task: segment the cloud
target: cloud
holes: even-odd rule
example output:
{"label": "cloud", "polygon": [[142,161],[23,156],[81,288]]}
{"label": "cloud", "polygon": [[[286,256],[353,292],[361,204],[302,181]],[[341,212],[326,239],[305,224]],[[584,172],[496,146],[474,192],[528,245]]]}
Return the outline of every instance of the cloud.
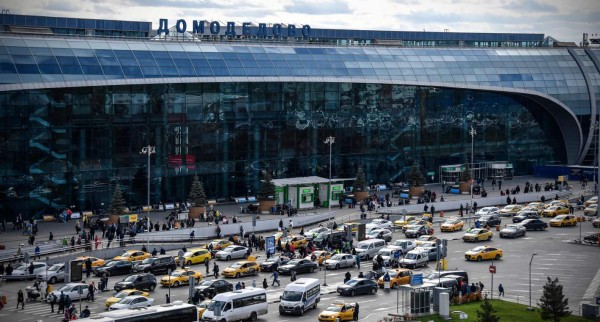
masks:
{"label": "cloud", "polygon": [[52,11],[67,12],[78,12],[82,10],[82,7],[76,2],[72,2],[64,1],[66,2],[58,1],[51,1],[44,3],[41,7],[42,10]]}
{"label": "cloud", "polygon": [[319,2],[305,1],[307,2],[299,1],[295,1],[290,4],[284,5],[283,10],[288,12],[291,14],[325,15],[344,14],[352,14],[353,12],[346,3],[339,1],[323,1]]}
{"label": "cloud", "polygon": [[158,7],[181,8],[196,8],[200,9],[215,8],[222,8],[233,7],[234,4],[226,1],[204,0],[126,0],[125,2],[129,4],[134,6],[147,7]]}
{"label": "cloud", "polygon": [[543,3],[539,1],[535,0],[514,0],[512,1],[508,1],[502,6],[506,9],[517,12],[521,11],[529,14],[537,12],[558,13],[559,9],[555,6],[547,3]]}

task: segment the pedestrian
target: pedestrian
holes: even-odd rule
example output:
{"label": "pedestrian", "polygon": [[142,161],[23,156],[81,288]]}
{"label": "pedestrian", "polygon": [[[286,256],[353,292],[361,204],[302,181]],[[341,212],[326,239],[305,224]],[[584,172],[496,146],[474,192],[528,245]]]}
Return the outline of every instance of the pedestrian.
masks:
{"label": "pedestrian", "polygon": [[360,269],[360,258],[359,254],[356,254],[355,257],[356,264],[358,269]]}
{"label": "pedestrian", "polygon": [[92,262],[90,257],[88,257],[85,262],[86,274],[86,278],[90,278],[90,277],[92,270]]}
{"label": "pedestrian", "polygon": [[275,283],[277,283],[279,287],[280,286],[279,275],[277,271],[278,270],[274,270],[271,276],[272,278],[273,276],[273,280],[272,285],[273,287]]}
{"label": "pedestrian", "polygon": [[58,300],[58,307],[57,314],[64,313],[65,297],[65,296],[62,290]]}
{"label": "pedestrian", "polygon": [[169,304],[170,303],[170,299],[169,294],[165,294],[166,302],[166,304]]}
{"label": "pedestrian", "polygon": [[41,296],[42,299],[46,299],[48,293],[48,289],[47,286],[48,286],[47,282],[42,280],[39,285]]}
{"label": "pedestrian", "polygon": [[256,279],[253,279],[252,282],[252,287],[255,288],[256,286]]}
{"label": "pedestrian", "polygon": [[498,290],[499,292],[499,296],[505,297],[504,296],[504,288],[502,284],[499,284]]}
{"label": "pedestrian", "polygon": [[17,310],[19,306],[20,303],[23,311],[24,309],[25,302],[24,299],[24,295],[22,290],[20,290],[18,291],[17,304]]}
{"label": "pedestrian", "polygon": [[354,321],[358,321],[359,309],[359,304],[357,301],[354,305],[355,307],[353,315]]}
{"label": "pedestrian", "polygon": [[348,270],[345,274],[344,283],[348,282],[351,278],[351,274]]}
{"label": "pedestrian", "polygon": [[210,273],[210,259],[206,259],[208,260],[205,260],[206,274],[209,275]]}
{"label": "pedestrian", "polygon": [[266,289],[268,288],[268,285],[267,278],[264,278],[263,283],[263,288]]}
{"label": "pedestrian", "polygon": [[83,310],[80,314],[80,318],[85,318],[89,317],[91,313],[88,307],[89,306],[85,306],[85,308]]}
{"label": "pedestrian", "polygon": [[219,273],[219,267],[216,262],[215,262],[213,266],[213,272],[215,280],[217,277],[218,279]]}
{"label": "pedestrian", "polygon": [[54,306],[55,306],[57,302],[57,298],[55,294],[50,294],[50,301],[51,309],[51,313],[54,313]]}
{"label": "pedestrian", "polygon": [[94,296],[95,293],[97,289],[95,285],[95,282],[92,281],[88,286],[88,301],[90,301],[90,299],[93,303],[95,301]]}
{"label": "pedestrian", "polygon": [[463,214],[464,208],[461,202],[459,210],[459,214],[462,218],[463,216]]}
{"label": "pedestrian", "polygon": [[40,254],[41,256],[40,252],[41,253],[39,245],[36,245],[34,252],[34,261],[37,257],[37,259],[40,259]]}
{"label": "pedestrian", "polygon": [[434,205],[432,205],[430,211],[431,209],[431,217],[433,218],[435,214],[435,209]]}
{"label": "pedestrian", "polygon": [[292,282],[296,281],[296,272],[295,270],[291,270],[290,275],[291,275],[290,280]]}

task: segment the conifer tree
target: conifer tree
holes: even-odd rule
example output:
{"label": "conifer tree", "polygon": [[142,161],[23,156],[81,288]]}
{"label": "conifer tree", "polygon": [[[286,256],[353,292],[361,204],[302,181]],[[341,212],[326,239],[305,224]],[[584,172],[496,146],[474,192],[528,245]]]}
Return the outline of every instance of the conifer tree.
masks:
{"label": "conifer tree", "polygon": [[484,300],[480,306],[481,310],[476,310],[477,318],[476,322],[498,322],[500,321],[500,317],[496,315],[497,311],[493,306],[491,302],[492,301],[489,301],[487,296],[486,294]]}
{"label": "conifer tree", "polygon": [[193,180],[188,198],[191,203],[192,208],[193,207],[201,207],[205,206],[206,202],[206,195],[203,186],[202,182],[199,179],[198,175],[195,175]]}
{"label": "conifer tree", "polygon": [[559,322],[562,319],[567,317],[572,314],[568,306],[568,300],[563,293],[563,286],[559,282],[558,277],[553,280],[549,277],[547,277],[547,281],[543,288],[543,293],[538,302],[538,306],[540,307],[540,313],[542,320],[550,320],[555,322]]}
{"label": "conifer tree", "polygon": [[353,191],[356,192],[363,192],[367,191],[367,183],[364,172],[362,166],[357,169],[356,178],[353,184]]}
{"label": "conifer tree", "polygon": [[111,203],[108,210],[110,215],[115,215],[120,216],[125,214],[125,209],[126,203],[124,199],[121,191],[118,184],[116,184]]}
{"label": "conifer tree", "polygon": [[275,190],[275,186],[272,182],[272,177],[270,171],[264,171],[263,174],[263,182],[262,180],[260,191],[258,196],[259,200],[273,200],[270,198],[274,197],[276,191]]}

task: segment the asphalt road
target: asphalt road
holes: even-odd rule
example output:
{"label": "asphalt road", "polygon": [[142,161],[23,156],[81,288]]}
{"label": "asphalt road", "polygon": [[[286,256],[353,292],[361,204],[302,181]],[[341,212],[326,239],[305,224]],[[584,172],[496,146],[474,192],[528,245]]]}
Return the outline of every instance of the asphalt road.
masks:
{"label": "asphalt road", "polygon": [[[476,282],[481,281],[489,291],[491,287],[491,274],[487,271],[491,262],[468,262],[464,260],[464,252],[477,246],[489,244],[500,247],[504,252],[504,258],[494,262],[498,270],[494,277],[494,296],[497,296],[497,284],[503,283],[507,299],[527,304],[529,300],[529,263],[532,253],[537,253],[533,261],[532,270],[532,296],[534,306],[541,293],[547,276],[553,278],[558,277],[564,288],[564,292],[574,313],[579,315],[579,302],[591,285],[595,275],[599,272],[600,264],[597,260],[600,248],[566,243],[567,240],[579,237],[579,227],[570,228],[550,228],[546,231],[527,232],[526,236],[514,240],[500,239],[497,232],[492,241],[473,244],[463,242],[460,238],[464,232],[440,233],[436,223],[436,235],[448,239],[448,269],[463,269],[468,272],[470,281]],[[321,302],[316,310],[307,311],[303,317],[279,316],[277,301],[290,277],[282,276],[282,287],[268,287],[269,314],[259,317],[260,321],[316,320],[317,315],[330,303],[342,298],[335,293],[336,286],[341,285],[347,268],[336,271],[318,271],[312,274],[302,274],[297,277],[313,277],[323,280],[326,274],[328,287],[323,287]],[[0,321],[10,317],[10,321],[60,321],[61,315],[50,313],[50,306],[42,302],[26,303],[25,310],[16,310],[16,292],[32,284],[32,281],[4,282],[0,292],[8,296],[8,304],[0,313]],[[395,291],[389,293],[381,289],[375,296],[367,295],[343,299],[347,301],[360,303],[360,321],[375,321],[397,310],[397,296]],[[97,294],[95,303],[82,302],[82,308],[88,305],[93,314],[105,311],[104,300],[112,295],[113,291]],[[178,288],[171,288],[171,300],[187,300],[188,288],[183,286]],[[159,286],[151,295],[159,305],[164,302],[169,289]],[[590,222],[583,222],[581,227],[583,236],[596,231]],[[270,273],[261,273],[255,282],[260,287],[265,276],[271,283]],[[431,262],[428,268],[415,270],[425,275],[435,267],[435,263]],[[113,284],[126,276],[114,276],[109,279],[109,288],[113,288]],[[360,270],[368,271],[372,265],[363,261]],[[219,262],[221,270],[235,261]],[[240,278],[249,287],[252,283],[252,278]],[[394,239],[405,238],[401,232],[394,232]],[[349,269],[353,277],[358,275],[359,269]],[[206,271],[203,265],[194,266],[202,272]],[[94,281],[98,284],[98,278],[92,277],[85,282]],[[511,220],[503,218],[503,225]],[[259,256],[258,261],[264,260],[265,256]],[[236,279],[231,279],[232,284],[236,283]]]}

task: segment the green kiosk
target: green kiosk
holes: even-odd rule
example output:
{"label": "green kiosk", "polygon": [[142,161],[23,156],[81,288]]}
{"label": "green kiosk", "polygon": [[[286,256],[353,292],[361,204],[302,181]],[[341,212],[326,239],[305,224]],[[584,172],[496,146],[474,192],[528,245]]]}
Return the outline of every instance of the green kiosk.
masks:
{"label": "green kiosk", "polygon": [[276,194],[275,198],[276,204],[291,204],[291,206],[299,210],[316,208],[317,195],[322,207],[328,207],[330,202],[334,205],[338,203],[340,198],[343,198],[344,192],[343,182],[339,183],[340,180],[333,180],[329,190],[329,179],[315,176],[303,177],[279,179],[273,179],[272,181],[276,188]]}

